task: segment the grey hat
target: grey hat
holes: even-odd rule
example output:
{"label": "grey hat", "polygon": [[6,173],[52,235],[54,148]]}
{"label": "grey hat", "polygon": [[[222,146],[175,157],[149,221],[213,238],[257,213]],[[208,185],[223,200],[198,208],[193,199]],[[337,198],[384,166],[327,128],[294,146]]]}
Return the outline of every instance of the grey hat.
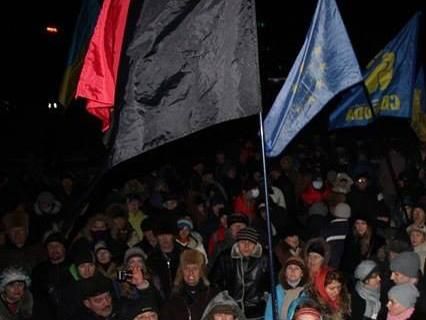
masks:
{"label": "grey hat", "polygon": [[390,299],[394,299],[399,303],[404,306],[408,308],[414,307],[414,306],[419,295],[419,292],[417,288],[412,284],[411,284],[405,283],[407,284],[402,284],[393,286],[389,291],[388,294],[388,298]]}
{"label": "grey hat", "polygon": [[141,257],[145,262],[145,260],[147,257],[146,253],[140,248],[138,247],[133,247],[126,250],[123,261],[126,266],[131,258],[136,256]]}
{"label": "grey hat", "polygon": [[327,216],[328,210],[328,209],[325,203],[323,202],[315,202],[309,207],[308,214],[310,215],[314,215]]}
{"label": "grey hat", "polygon": [[392,272],[398,272],[403,274],[411,278],[417,278],[420,267],[420,259],[417,253],[405,251],[396,256],[395,258],[390,261],[390,268]]}
{"label": "grey hat", "polygon": [[345,219],[349,219],[351,215],[351,208],[348,204],[344,203],[340,203],[336,205],[333,215],[337,218]]}
{"label": "grey hat", "polygon": [[379,271],[377,264],[372,260],[363,260],[356,268],[354,274],[355,278],[359,280],[364,281],[371,277],[372,274]]}

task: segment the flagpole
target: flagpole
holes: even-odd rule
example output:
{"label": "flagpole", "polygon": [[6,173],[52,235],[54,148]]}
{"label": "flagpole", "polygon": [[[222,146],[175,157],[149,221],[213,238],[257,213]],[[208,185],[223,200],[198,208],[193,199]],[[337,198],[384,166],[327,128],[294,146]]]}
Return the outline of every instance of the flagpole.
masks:
{"label": "flagpole", "polygon": [[273,320],[278,320],[278,312],[276,292],[275,285],[275,280],[274,263],[272,241],[272,229],[270,216],[269,197],[268,184],[266,164],[265,147],[264,140],[264,136],[263,119],[262,112],[260,109],[259,116],[259,122],[261,141],[262,157],[264,190],[265,201],[267,232],[268,248],[270,271],[271,295],[271,304],[272,308]]}
{"label": "flagpole", "polygon": [[[395,188],[398,200],[402,203],[402,199],[399,187],[398,188],[397,178],[396,178],[394,169],[390,158],[388,152],[387,144],[384,140],[386,140],[383,138],[383,144],[384,144],[386,148],[385,153],[385,160],[388,167],[392,182]],[[364,93],[365,96],[372,115],[373,120],[377,119],[377,116],[375,112],[370,98],[370,94],[367,89],[365,83],[366,82],[362,82],[362,86]],[[408,222],[408,213],[404,205],[403,207],[403,211],[406,219]],[[376,135],[379,137],[382,135]]]}

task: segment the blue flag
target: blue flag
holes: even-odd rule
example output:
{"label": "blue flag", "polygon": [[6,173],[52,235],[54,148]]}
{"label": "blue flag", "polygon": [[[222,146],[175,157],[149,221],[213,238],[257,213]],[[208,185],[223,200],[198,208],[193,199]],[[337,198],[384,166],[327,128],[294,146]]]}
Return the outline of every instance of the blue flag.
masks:
{"label": "blue flag", "polygon": [[426,142],[426,96],[425,77],[423,67],[421,67],[417,74],[414,92],[413,93],[412,109],[411,126],[415,132],[418,138],[422,142]]}
{"label": "blue flag", "polygon": [[337,6],[334,0],[319,0],[312,22],[303,46],[284,84],[264,122],[266,153],[269,157],[278,156],[303,127],[336,95],[343,90],[361,81],[362,77],[357,60]]}
{"label": "blue flag", "polygon": [[[384,49],[370,62],[364,74],[364,82],[372,103],[374,110],[374,115],[377,117],[387,116],[392,117],[409,118],[411,115],[411,109],[412,93],[414,87],[416,72],[417,39],[420,17],[418,12],[392,41],[386,45]],[[329,125],[330,129],[358,126],[364,126],[373,121],[373,115],[363,88],[361,84],[351,89],[345,94],[335,112],[332,113],[329,120]]]}

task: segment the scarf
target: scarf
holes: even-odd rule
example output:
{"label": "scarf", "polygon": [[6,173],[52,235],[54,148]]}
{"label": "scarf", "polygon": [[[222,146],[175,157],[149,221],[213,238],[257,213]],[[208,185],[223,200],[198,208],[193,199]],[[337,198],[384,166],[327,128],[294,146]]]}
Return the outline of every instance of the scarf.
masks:
{"label": "scarf", "polygon": [[388,312],[386,320],[405,320],[410,318],[413,313],[415,309],[412,307],[405,310],[405,311],[397,315],[390,315]]}
{"label": "scarf", "polygon": [[302,285],[301,287],[297,287],[292,289],[286,290],[285,294],[285,298],[281,308],[280,316],[280,320],[287,320],[288,310],[290,305],[295,299],[299,297],[300,293],[303,291],[304,287]]}
{"label": "scarf", "polygon": [[356,291],[362,299],[364,299],[366,303],[365,308],[364,317],[366,317],[372,319],[377,319],[377,317],[381,307],[380,296],[380,290],[379,288],[375,289],[364,286],[361,281],[357,281],[355,289]]}
{"label": "scarf", "polygon": [[325,289],[325,282],[326,276],[331,270],[330,268],[326,267],[322,267],[319,272],[315,275],[314,282],[314,287],[318,294],[331,309],[334,313],[335,312],[339,310],[340,301],[340,297],[339,296],[336,300],[332,300],[328,295]]}

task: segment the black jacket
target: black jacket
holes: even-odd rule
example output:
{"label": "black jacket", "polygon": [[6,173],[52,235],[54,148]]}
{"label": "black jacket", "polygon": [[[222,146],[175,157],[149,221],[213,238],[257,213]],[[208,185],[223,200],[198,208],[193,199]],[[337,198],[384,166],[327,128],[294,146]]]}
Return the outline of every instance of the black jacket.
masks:
{"label": "black jacket", "polygon": [[232,248],[224,251],[220,254],[211,270],[209,279],[222,290],[228,290],[230,296],[236,300],[244,312],[247,318],[263,316],[266,305],[265,296],[265,292],[269,292],[270,287],[268,259],[259,243],[250,257],[243,257],[238,250],[238,245],[234,244]]}

